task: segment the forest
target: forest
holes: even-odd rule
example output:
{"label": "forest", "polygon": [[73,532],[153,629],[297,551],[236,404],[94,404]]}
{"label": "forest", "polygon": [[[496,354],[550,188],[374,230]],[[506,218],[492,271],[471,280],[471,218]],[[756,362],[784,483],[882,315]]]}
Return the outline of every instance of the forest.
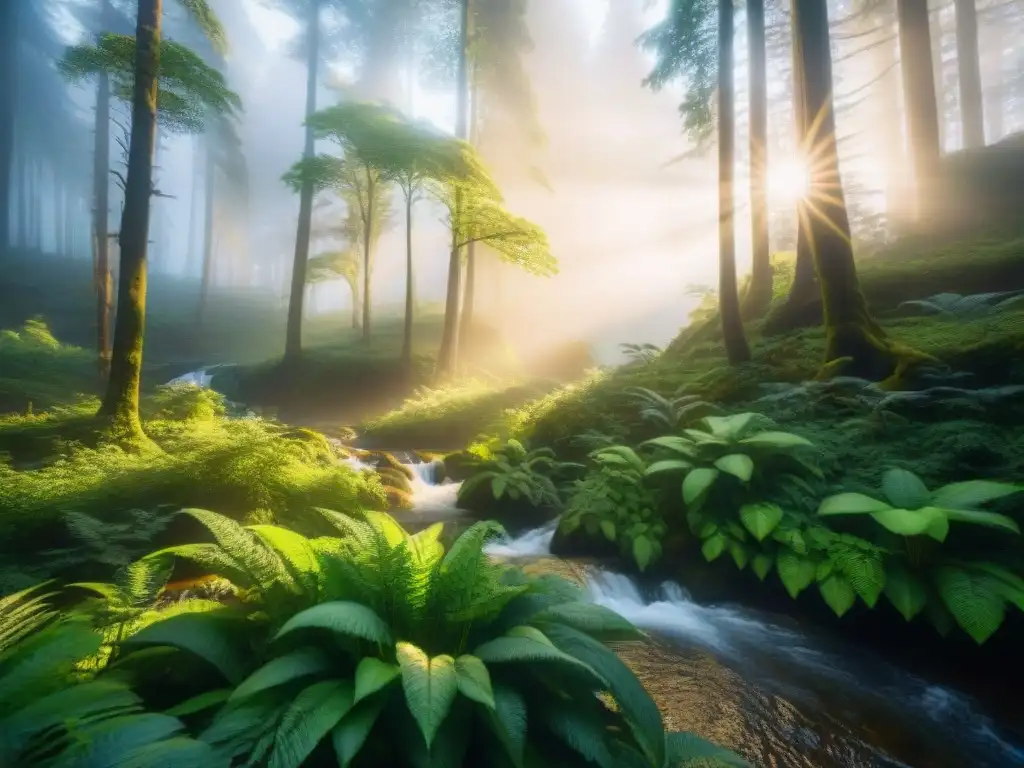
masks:
{"label": "forest", "polygon": [[418,768],[1010,768],[1024,765],[1024,664],[1024,60],[1023,0],[0,0],[0,765],[21,768],[195,768],[332,766]]}

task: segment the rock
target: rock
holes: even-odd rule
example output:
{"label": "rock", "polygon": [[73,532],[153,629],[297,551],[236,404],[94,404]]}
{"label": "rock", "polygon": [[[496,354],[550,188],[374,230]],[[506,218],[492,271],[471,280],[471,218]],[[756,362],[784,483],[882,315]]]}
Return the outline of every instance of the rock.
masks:
{"label": "rock", "polygon": [[413,508],[411,479],[404,473],[390,466],[377,469],[377,473],[381,480],[389,505],[393,509],[407,510]]}

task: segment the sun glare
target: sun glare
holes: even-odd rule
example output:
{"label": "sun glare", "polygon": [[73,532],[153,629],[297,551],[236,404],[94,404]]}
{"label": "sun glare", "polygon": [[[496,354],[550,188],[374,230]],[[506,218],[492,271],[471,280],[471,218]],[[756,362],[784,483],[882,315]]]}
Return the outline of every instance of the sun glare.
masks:
{"label": "sun glare", "polygon": [[768,173],[768,192],[771,199],[776,202],[781,203],[795,202],[806,193],[809,187],[809,175],[806,165],[796,160],[785,160],[770,165]]}

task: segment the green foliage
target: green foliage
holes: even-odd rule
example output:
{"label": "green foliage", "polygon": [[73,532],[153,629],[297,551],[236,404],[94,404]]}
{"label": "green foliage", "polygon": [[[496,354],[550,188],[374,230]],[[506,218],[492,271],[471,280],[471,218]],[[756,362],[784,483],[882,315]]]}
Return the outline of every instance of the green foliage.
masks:
{"label": "green foliage", "polygon": [[45,322],[34,318],[28,321],[19,331],[7,330],[0,331],[0,358],[3,362],[0,368],[0,411],[15,411],[23,413],[28,410],[42,410],[82,398],[96,391],[98,382],[94,355],[76,346],[62,344],[53,336]]}
{"label": "green foliage", "polygon": [[554,451],[546,448],[529,450],[519,440],[511,439],[504,444],[488,450],[486,457],[477,457],[470,453],[468,467],[471,474],[460,486],[458,498],[461,504],[481,485],[488,485],[494,500],[507,499],[526,502],[535,507],[561,507],[561,498],[556,482],[579,465],[556,461]]}
{"label": "green foliage", "polygon": [[260,762],[283,768],[303,765],[311,755],[333,753],[341,766],[360,758],[379,764],[419,764],[428,759],[451,765],[517,765],[557,756],[559,765],[584,765],[594,755],[628,754],[638,765],[665,766],[667,757],[687,760],[709,755],[716,748],[687,734],[666,736],[658,710],[631,672],[603,642],[638,637],[635,629],[615,613],[583,601],[577,587],[552,576],[536,578],[491,562],[483,552],[484,543],[502,529],[482,522],[463,533],[446,553],[439,541],[439,524],[410,537],[388,516],[374,513],[361,521],[323,510],[344,537],[308,539],[285,530],[266,526],[241,527],[226,518],[194,509],[218,543],[182,546],[151,554],[145,560],[162,562],[173,555],[196,559],[234,582],[241,608],[179,613],[155,621],[123,640],[121,663],[136,668],[150,664],[147,648],[175,648],[174,664],[181,669],[211,663],[223,678],[197,677],[206,687],[174,707],[222,761]]}
{"label": "green foliage", "polygon": [[[223,75],[188,48],[171,40],[161,40],[158,82],[158,121],[164,129],[180,133],[200,133],[206,130],[209,115],[232,116],[241,109],[240,99],[228,86]],[[60,63],[61,72],[73,83],[105,71],[110,76],[112,92],[124,101],[130,101],[134,86],[136,41],[130,36],[104,33],[96,43],[83,43],[69,47]]]}
{"label": "green foliage", "polygon": [[888,501],[881,501],[861,493],[844,493],[825,498],[818,509],[818,516],[869,515],[886,533],[899,537],[892,546],[895,563],[889,566],[885,594],[908,622],[924,610],[940,632],[947,631],[950,617],[980,644],[998,629],[1004,618],[1007,603],[1024,608],[1024,580],[1002,566],[982,560],[959,558],[945,546],[951,531],[958,528],[952,522],[992,529],[1002,535],[1021,533],[1018,524],[1008,516],[981,509],[982,505],[1024,490],[1021,486],[981,480],[952,483],[932,491],[913,473],[902,469],[891,469],[883,476],[882,493]]}
{"label": "green foliage", "polygon": [[695,395],[688,395],[677,392],[672,398],[667,398],[645,387],[627,387],[622,393],[637,405],[641,418],[656,428],[675,431],[719,410],[716,406],[701,399]]}
{"label": "green foliage", "polygon": [[896,309],[905,313],[909,308],[924,314],[933,314],[948,315],[960,318],[992,314],[1022,305],[1024,295],[1019,291],[974,294],[966,296],[954,293],[941,293],[925,299],[902,302]]}
{"label": "green foliage", "polygon": [[667,526],[659,511],[657,494],[644,485],[644,462],[630,449],[622,445],[595,450],[591,455],[598,467],[576,483],[559,524],[559,532],[567,535],[581,529],[589,537],[600,537],[615,544],[623,557],[634,562],[641,571],[646,570],[661,557]]}

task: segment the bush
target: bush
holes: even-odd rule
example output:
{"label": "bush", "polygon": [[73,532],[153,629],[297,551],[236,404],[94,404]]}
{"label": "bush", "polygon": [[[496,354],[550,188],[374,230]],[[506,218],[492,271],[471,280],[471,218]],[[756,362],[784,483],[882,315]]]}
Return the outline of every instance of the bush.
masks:
{"label": "bush", "polygon": [[[201,766],[239,761],[289,768],[305,765],[585,766],[690,766],[715,757],[724,765],[745,765],[738,757],[689,734],[666,734],[659,711],[630,669],[603,643],[638,637],[635,628],[615,613],[582,600],[580,589],[554,576],[534,577],[489,561],[482,547],[500,528],[483,522],[467,530],[445,553],[438,525],[410,537],[387,515],[371,515],[363,522],[325,511],[345,537],[308,539],[275,526],[241,527],[223,516],[197,510],[190,513],[209,527],[217,543],[186,545],[152,553],[134,566],[136,581],[145,582],[166,573],[170,557],[195,559],[230,582],[235,605],[190,600],[119,628],[114,648],[121,674],[130,674],[142,693],[153,683],[164,696],[182,680],[192,690],[167,709],[169,717],[181,717],[218,762],[191,763]],[[94,591],[116,596],[121,588],[92,584]],[[115,723],[111,740],[123,739],[130,731]],[[70,701],[63,712],[65,720],[76,712]]]}

